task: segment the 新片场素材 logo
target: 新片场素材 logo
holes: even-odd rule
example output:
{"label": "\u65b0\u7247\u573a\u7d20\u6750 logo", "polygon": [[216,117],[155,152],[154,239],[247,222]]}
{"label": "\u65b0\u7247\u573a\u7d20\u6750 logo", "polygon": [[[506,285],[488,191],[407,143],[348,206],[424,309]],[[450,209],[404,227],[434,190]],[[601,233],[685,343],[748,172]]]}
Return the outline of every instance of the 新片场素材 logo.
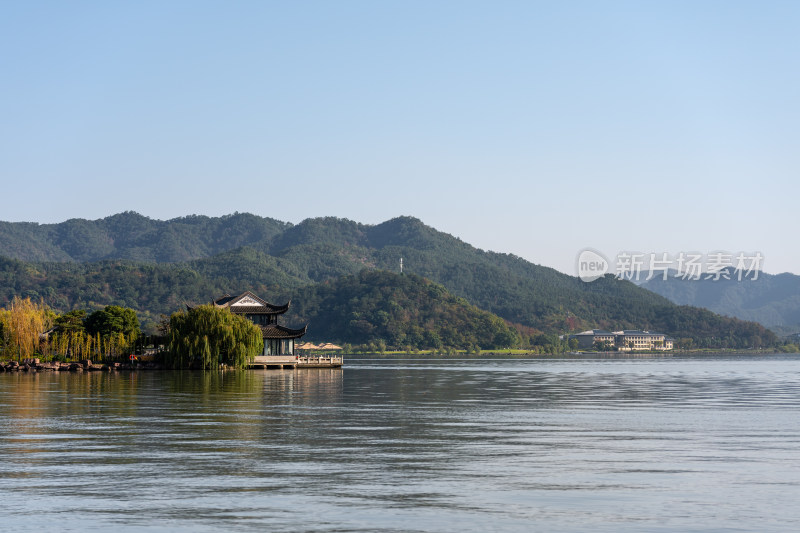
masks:
{"label": "\u65b0\u7247\u573a\u7d20\u6750 logo", "polygon": [[580,252],[577,259],[576,266],[578,277],[585,282],[590,282],[600,278],[609,271],[609,262],[601,253],[595,250],[586,248]]}
{"label": "\u65b0\u7247\u573a\u7d20\u6750 logo", "polygon": [[663,252],[659,253],[621,252],[616,255],[613,262],[597,250],[587,248],[579,252],[576,262],[576,273],[583,282],[591,282],[611,271],[617,279],[637,282],[645,282],[657,278],[663,280],[670,278],[678,278],[691,281],[702,280],[721,281],[719,280],[754,281],[759,279],[764,257],[760,252],[741,252],[735,253],[718,251],[706,254],[698,252],[684,252],[674,255]]}

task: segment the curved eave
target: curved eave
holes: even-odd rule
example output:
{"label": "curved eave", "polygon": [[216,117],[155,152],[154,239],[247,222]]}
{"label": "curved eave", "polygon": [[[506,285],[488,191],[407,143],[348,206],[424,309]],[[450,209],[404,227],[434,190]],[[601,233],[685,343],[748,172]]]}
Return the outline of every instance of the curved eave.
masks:
{"label": "curved eave", "polygon": [[307,325],[300,329],[294,329],[272,324],[273,325],[258,326],[262,333],[264,339],[293,339],[302,337],[307,332]]}
{"label": "curved eave", "polygon": [[241,306],[229,307],[230,311],[235,314],[261,315],[265,314],[272,315],[282,314],[287,312],[289,307],[288,303],[282,306],[267,305],[263,306]]}

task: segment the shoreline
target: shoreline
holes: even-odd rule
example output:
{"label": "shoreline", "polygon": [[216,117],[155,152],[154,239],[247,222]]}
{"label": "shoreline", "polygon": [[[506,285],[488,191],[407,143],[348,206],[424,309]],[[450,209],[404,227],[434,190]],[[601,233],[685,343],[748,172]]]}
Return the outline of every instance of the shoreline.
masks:
{"label": "shoreline", "polygon": [[[520,350],[498,351],[486,351],[479,353],[456,353],[448,354],[392,352],[345,354],[355,360],[367,358],[400,359],[438,359],[442,360],[495,358],[522,359],[565,357],[596,357],[613,358],[688,356],[718,356],[733,355],[756,356],[800,356],[798,353],[761,350],[704,349],[706,350],[674,350],[666,351],[608,352],[587,351],[560,353],[539,353]],[[24,359],[20,361],[0,361],[0,373],[28,372],[32,373],[47,372],[69,372],[73,373],[94,372],[126,372],[164,370],[205,370],[198,368],[172,369],[155,362],[119,363],[120,362],[98,364],[91,361],[69,362],[42,362],[38,359]],[[292,368],[322,368],[322,366],[310,364],[311,365],[297,365]],[[265,369],[258,366],[251,366],[240,370],[254,370]],[[237,370],[224,365],[215,370]],[[333,366],[325,364],[325,368],[342,368],[342,364]]]}
{"label": "shoreline", "polygon": [[337,362],[331,358],[316,360],[308,360],[298,363],[294,363],[290,366],[282,363],[278,364],[270,364],[269,362],[251,363],[245,368],[239,369],[225,365],[215,369],[206,369],[189,367],[178,369],[166,367],[162,364],[150,361],[138,361],[134,363],[122,363],[118,362],[97,364],[89,360],[77,362],[42,362],[38,359],[33,358],[20,361],[0,361],[0,373],[28,372],[32,373],[45,372],[70,372],[74,373],[93,372],[105,372],[109,373],[163,370],[167,371],[200,370],[214,370],[218,371],[239,370],[256,370],[285,368],[302,369],[341,368],[343,363],[340,357]]}
{"label": "shoreline", "polygon": [[90,372],[112,372],[146,370],[161,370],[163,367],[154,363],[144,363],[133,365],[126,363],[114,363],[94,364],[90,361],[74,362],[69,363],[63,362],[41,362],[37,359],[26,359],[21,362],[17,361],[0,361],[0,373],[21,372],[71,372],[75,373]]}

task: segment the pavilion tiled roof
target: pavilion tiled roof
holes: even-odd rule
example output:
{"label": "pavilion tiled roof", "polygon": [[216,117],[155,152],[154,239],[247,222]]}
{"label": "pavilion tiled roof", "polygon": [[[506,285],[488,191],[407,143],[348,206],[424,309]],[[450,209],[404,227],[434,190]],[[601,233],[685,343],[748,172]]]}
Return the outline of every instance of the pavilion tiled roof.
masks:
{"label": "pavilion tiled roof", "polygon": [[300,329],[294,329],[283,326],[272,324],[268,325],[258,325],[262,332],[263,338],[268,339],[290,339],[302,337],[307,332],[307,325]]}
{"label": "pavilion tiled roof", "polygon": [[[214,301],[214,305],[218,307],[231,309],[232,312],[239,314],[283,314],[289,309],[290,301],[283,305],[275,305],[271,304],[249,291],[247,291],[239,295],[234,296],[227,295]],[[232,307],[230,306],[245,298],[254,301],[258,305],[243,305]]]}
{"label": "pavilion tiled roof", "polygon": [[289,303],[282,305],[273,305],[271,304],[259,306],[237,306],[231,309],[232,312],[239,314],[281,314],[286,312],[289,307]]}

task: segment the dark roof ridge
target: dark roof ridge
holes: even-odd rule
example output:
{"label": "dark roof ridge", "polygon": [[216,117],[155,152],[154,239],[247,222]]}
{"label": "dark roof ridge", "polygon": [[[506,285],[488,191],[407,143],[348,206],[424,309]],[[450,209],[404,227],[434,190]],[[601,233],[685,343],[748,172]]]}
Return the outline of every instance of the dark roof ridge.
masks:
{"label": "dark roof ridge", "polygon": [[[243,313],[284,313],[288,310],[291,300],[283,305],[278,305],[272,304],[248,290],[236,296],[232,297],[228,295],[224,296],[213,301],[214,306],[231,309],[232,312]],[[255,303],[252,305],[235,305],[239,302],[247,298]],[[234,305],[236,309],[232,308]]]}
{"label": "dark roof ridge", "polygon": [[302,337],[307,332],[308,324],[307,324],[301,329],[295,329],[273,324],[268,325],[258,325],[262,332],[263,338],[268,339],[289,339]]}

